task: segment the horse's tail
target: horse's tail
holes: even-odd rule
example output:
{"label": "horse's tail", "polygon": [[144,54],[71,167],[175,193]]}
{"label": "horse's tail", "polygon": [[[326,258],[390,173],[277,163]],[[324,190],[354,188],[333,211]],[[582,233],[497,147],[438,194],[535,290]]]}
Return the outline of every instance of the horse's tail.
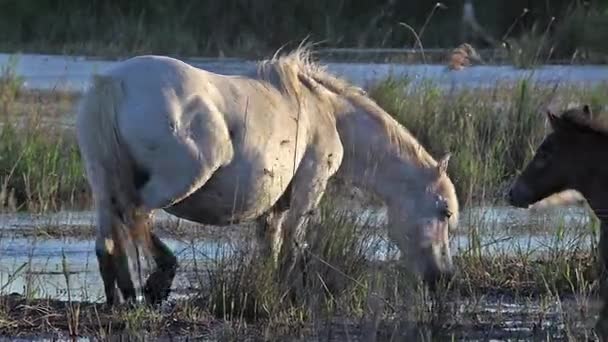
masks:
{"label": "horse's tail", "polygon": [[86,167],[87,176],[96,205],[105,205],[111,208],[114,219],[113,232],[115,243],[125,238],[129,239],[137,244],[147,241],[149,237],[146,221],[147,213],[142,214],[138,211],[140,204],[135,183],[135,165],[127,146],[123,142],[119,131],[118,120],[119,109],[124,97],[124,90],[122,82],[108,75],[93,75],[91,86],[82,99],[77,118],[77,134],[78,142]]}

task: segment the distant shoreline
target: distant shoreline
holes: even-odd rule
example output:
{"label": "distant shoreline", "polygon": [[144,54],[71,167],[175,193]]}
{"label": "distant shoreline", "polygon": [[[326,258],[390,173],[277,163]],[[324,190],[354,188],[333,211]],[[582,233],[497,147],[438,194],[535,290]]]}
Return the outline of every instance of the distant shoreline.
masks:
{"label": "distant shoreline", "polygon": [[[406,64],[447,64],[449,53],[454,49],[446,48],[412,49],[408,48],[344,48],[326,47],[313,49],[315,57],[325,62],[348,63],[383,63]],[[100,49],[92,53],[86,49],[61,52],[54,49],[0,48],[0,54],[23,54],[71,57],[86,61],[116,61],[139,55],[151,54],[166,55],[195,62],[246,62],[271,57],[272,52],[254,54],[236,53],[232,55],[202,54],[195,55],[148,52],[125,52],[117,53]],[[500,48],[482,48],[476,50],[483,59],[483,65],[494,66],[513,65],[506,49]],[[608,58],[597,57],[590,60],[555,58],[543,59],[539,65],[608,65]]]}

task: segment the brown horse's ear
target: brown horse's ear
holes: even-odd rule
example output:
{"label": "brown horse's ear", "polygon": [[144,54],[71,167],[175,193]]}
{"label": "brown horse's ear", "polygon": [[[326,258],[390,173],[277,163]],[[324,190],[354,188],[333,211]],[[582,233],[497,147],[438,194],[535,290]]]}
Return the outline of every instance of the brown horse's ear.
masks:
{"label": "brown horse's ear", "polygon": [[592,117],[592,112],[589,105],[585,104],[582,109],[584,114],[588,117]]}
{"label": "brown horse's ear", "polygon": [[554,130],[556,130],[559,126],[559,117],[551,112],[550,110],[547,110],[547,115],[549,122]]}
{"label": "brown horse's ear", "polygon": [[452,154],[448,152],[442,157],[438,164],[437,168],[439,175],[442,175],[447,173],[448,165],[451,155]]}

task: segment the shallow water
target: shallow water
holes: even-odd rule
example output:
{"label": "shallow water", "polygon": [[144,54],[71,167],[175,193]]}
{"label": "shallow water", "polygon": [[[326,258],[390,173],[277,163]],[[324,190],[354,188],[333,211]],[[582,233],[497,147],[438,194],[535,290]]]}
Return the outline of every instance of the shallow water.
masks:
{"label": "shallow water", "polygon": [[[63,212],[49,215],[17,214],[0,214],[0,292],[26,294],[39,298],[67,299],[66,273],[68,276],[71,299],[97,301],[103,297],[91,231],[94,221],[93,212]],[[482,253],[510,253],[526,251],[532,254],[565,249],[575,246],[579,248],[589,247],[590,241],[584,230],[589,218],[584,208],[553,209],[536,212],[505,207],[470,208],[462,212],[460,229],[451,235],[452,254],[456,255],[471,249],[470,234],[473,230],[477,232],[476,246],[481,246]],[[177,238],[162,238],[177,255],[181,266],[174,286],[177,290],[188,287],[190,267],[196,260],[198,268],[212,262],[217,258],[230,255],[233,246],[232,239],[206,235],[193,234],[187,237]],[[360,217],[367,222],[375,222],[380,228],[385,221],[385,213],[381,210],[361,212]],[[179,219],[161,212],[156,215],[154,224],[177,228]],[[384,230],[379,228],[380,247],[371,258],[385,259],[389,245],[384,237]],[[60,237],[49,236],[38,232],[51,226]],[[179,225],[183,228],[196,232],[198,225],[186,222]],[[555,233],[560,227],[568,227],[560,236]],[[88,229],[88,234],[78,233]],[[237,228],[246,232],[247,227]]]}
{"label": "shallow water", "polygon": [[[104,296],[90,231],[94,220],[92,212],[63,212],[50,215],[16,214],[0,214],[0,294],[16,293],[37,298],[84,300],[92,302],[103,302]],[[509,207],[479,207],[462,210],[460,229],[452,234],[452,253],[456,255],[471,249],[470,231],[478,232],[482,253],[508,253],[528,251],[532,254],[566,249],[570,246],[588,246],[588,242],[582,241],[589,219],[585,208],[554,208],[537,211],[522,210]],[[576,310],[577,306],[566,302],[554,303],[541,303],[535,300],[507,301],[496,298],[482,298],[476,303],[468,299],[456,303],[460,315],[476,323],[455,330],[455,341],[499,341],[528,340],[533,337],[538,337],[540,326],[542,340],[549,334],[553,340],[564,340],[564,310]],[[173,286],[172,297],[180,297],[194,291],[194,260],[198,270],[213,266],[213,261],[230,254],[233,238],[221,238],[215,234],[189,235],[178,237],[163,236],[163,239],[178,256],[180,268]],[[162,212],[156,215],[155,224],[162,226],[165,232],[173,227],[195,231],[199,226],[179,220]],[[366,222],[375,222],[380,228],[385,221],[385,213],[382,209],[365,211],[357,215]],[[408,322],[400,334],[406,340],[421,333],[419,327],[410,327]],[[63,229],[65,237],[54,237],[34,232],[52,225],[56,232]],[[337,341],[347,337],[352,340],[352,335],[344,336],[343,326],[338,324],[331,340]],[[47,335],[23,337],[23,341],[50,341]],[[383,243],[381,250],[371,257],[383,259],[388,245]],[[556,234],[560,227],[564,229],[562,234]],[[89,233],[83,234],[77,233],[88,229]],[[236,228],[246,231],[248,227]],[[569,304],[573,309],[564,309]],[[79,341],[90,341],[86,337]]]}
{"label": "shallow water", "polygon": [[[591,84],[608,81],[608,66],[600,65],[545,65],[532,70],[523,70],[508,66],[474,66],[455,73],[448,71],[444,65],[418,64],[360,63],[343,63],[329,62],[325,63],[329,71],[344,77],[357,85],[365,87],[372,83],[389,75],[409,76],[414,82],[413,87],[419,82],[431,80],[443,86],[485,87],[495,85],[497,81],[504,82],[512,82],[528,77],[534,81],[545,83],[565,82],[566,83]],[[101,72],[116,64],[116,61],[96,59],[79,56],[21,54],[17,56],[16,73],[24,78],[27,87],[33,89],[60,89],[81,90],[86,87],[92,74]],[[255,67],[255,61],[236,59],[193,58],[184,60],[191,65],[221,74],[232,75],[252,71]],[[0,54],[0,68],[9,65],[11,54]]]}

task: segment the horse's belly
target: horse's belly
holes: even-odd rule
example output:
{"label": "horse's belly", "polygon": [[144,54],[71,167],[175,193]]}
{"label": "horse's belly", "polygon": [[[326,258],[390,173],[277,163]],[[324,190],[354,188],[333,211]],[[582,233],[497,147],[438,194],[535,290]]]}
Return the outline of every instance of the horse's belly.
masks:
{"label": "horse's belly", "polygon": [[241,223],[253,220],[269,210],[272,206],[285,191],[288,184],[278,184],[274,181],[270,180],[267,174],[237,174],[224,169],[224,172],[220,171],[215,175],[203,186],[188,197],[164,210],[176,216],[203,224],[216,225],[224,225]]}

